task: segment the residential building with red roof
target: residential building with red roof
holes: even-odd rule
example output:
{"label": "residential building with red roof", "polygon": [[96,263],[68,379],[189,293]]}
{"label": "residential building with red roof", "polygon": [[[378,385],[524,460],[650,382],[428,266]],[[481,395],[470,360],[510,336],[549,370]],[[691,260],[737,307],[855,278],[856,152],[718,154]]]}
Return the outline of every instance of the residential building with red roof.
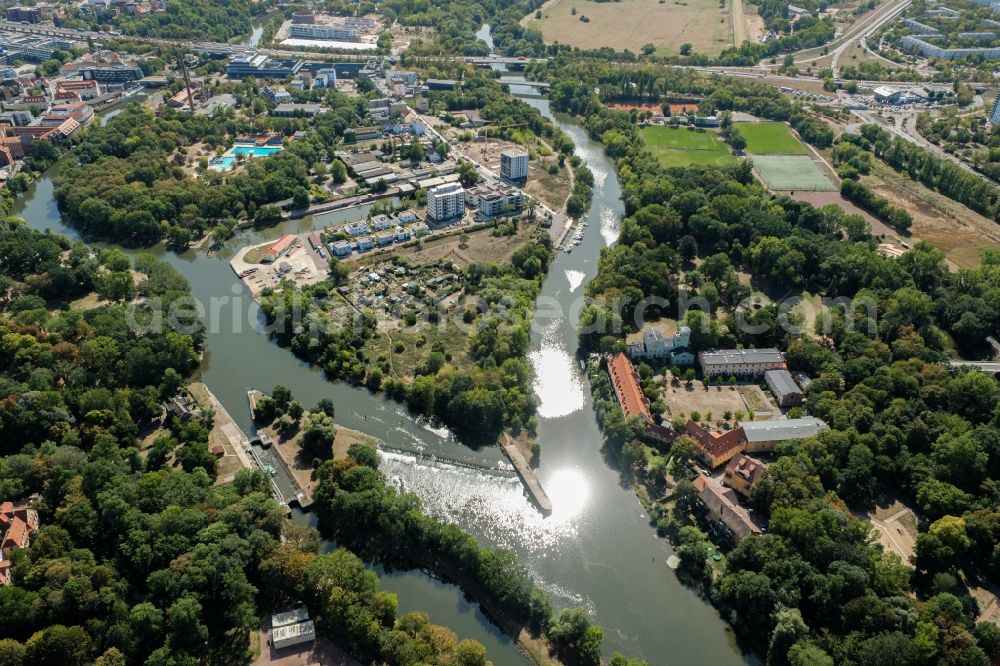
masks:
{"label": "residential building with red roof", "polygon": [[736,455],[744,450],[748,441],[742,427],[723,433],[715,434],[694,421],[689,420],[685,427],[685,433],[697,441],[701,449],[701,456],[706,465],[712,468],[716,468],[732,459]]}
{"label": "residential building with red roof", "polygon": [[761,533],[761,529],[752,521],[746,509],[739,505],[735,492],[699,475],[694,481],[700,502],[706,513],[708,519],[725,532],[727,536],[737,543],[750,535]]}
{"label": "residential building with red roof", "polygon": [[2,531],[2,538],[0,538],[0,559],[9,559],[11,551],[17,548],[26,548],[30,542],[30,537],[33,532],[37,531],[39,524],[37,511],[29,506],[16,506],[10,501],[0,502],[0,531]]}
{"label": "residential building with red roof", "polygon": [[726,467],[722,483],[748,498],[751,490],[763,475],[767,466],[759,460],[740,453],[732,458]]}
{"label": "residential building with red roof", "polygon": [[14,517],[3,538],[0,542],[0,549],[5,557],[9,557],[11,551],[17,548],[24,548],[29,545],[30,537],[30,532],[26,522],[18,517]]}

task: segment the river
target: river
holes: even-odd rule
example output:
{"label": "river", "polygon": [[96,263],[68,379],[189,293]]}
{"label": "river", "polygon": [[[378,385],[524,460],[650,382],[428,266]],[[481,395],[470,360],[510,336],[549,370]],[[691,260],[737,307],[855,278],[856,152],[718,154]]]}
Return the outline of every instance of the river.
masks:
{"label": "river", "polygon": [[[332,382],[262,336],[260,311],[227,264],[239,246],[367,215],[366,206],[287,222],[266,231],[243,231],[210,258],[202,251],[168,252],[161,246],[149,250],[187,276],[194,296],[206,307],[206,346],[200,376],[238,422],[248,431],[251,424],[245,389],[283,383],[308,407],[323,397],[334,401],[338,423],[370,433],[393,447],[422,452],[424,457],[385,452],[381,469],[399,486],[419,495],[429,513],[454,522],[489,545],[511,547],[558,606],[586,606],[605,630],[605,653],[619,650],[652,663],[735,665],[743,662],[728,630],[713,608],[679,583],[666,564],[670,546],[656,535],[634,494],[604,458],[586,377],[577,364],[575,322],[583,287],[596,273],[600,250],[616,241],[622,210],[619,184],[611,163],[572,119],[552,114],[547,103],[509,77],[513,89],[570,135],[595,176],[596,186],[583,242],[570,254],[559,254],[553,262],[539,298],[552,305],[538,311],[532,333],[530,359],[536,375],[535,390],[539,400],[538,435],[542,450],[538,475],[553,503],[553,515],[543,518],[525,496],[520,483],[512,476],[426,459],[427,455],[487,466],[505,461],[497,448],[473,450],[454,439],[448,431],[410,418],[404,406],[344,383]],[[443,584],[419,572],[382,573],[384,589],[397,593],[401,611],[426,610],[433,620],[484,644],[495,666],[521,666],[526,662],[511,639],[501,634],[455,586]],[[51,192],[58,163],[28,190],[13,211],[38,230],[49,229],[75,239],[80,235],[61,221]]]}

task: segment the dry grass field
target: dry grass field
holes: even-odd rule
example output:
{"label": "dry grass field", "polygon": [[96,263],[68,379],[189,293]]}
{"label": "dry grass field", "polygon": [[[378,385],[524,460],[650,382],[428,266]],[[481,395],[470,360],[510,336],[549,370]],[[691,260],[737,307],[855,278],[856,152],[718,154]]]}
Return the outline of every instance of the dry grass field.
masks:
{"label": "dry grass field", "polygon": [[886,165],[877,162],[871,174],[861,180],[875,192],[888,199],[895,205],[905,207],[913,217],[913,225],[910,230],[914,238],[927,241],[942,251],[947,259],[957,267],[975,267],[981,263],[981,254],[984,249],[1000,249],[1000,231],[995,223],[960,204],[909,179],[905,175],[899,174]]}
{"label": "dry grass field", "polygon": [[[618,50],[629,49],[637,53],[645,44],[653,44],[661,55],[676,54],[683,43],[690,43],[696,53],[715,55],[733,44],[733,31],[729,1],[723,9],[717,0],[648,0],[626,0],[600,3],[587,0],[553,0],[541,8],[542,18],[538,20],[533,12],[521,22],[525,25],[540,30],[546,42],[556,42],[584,48],[612,47]],[[581,21],[582,16],[588,17],[589,22]]]}
{"label": "dry grass field", "polygon": [[380,262],[392,256],[405,257],[412,266],[424,266],[438,263],[443,260],[452,262],[457,266],[463,268],[478,261],[487,261],[501,264],[508,261],[514,252],[530,240],[539,226],[535,223],[521,219],[518,225],[518,230],[515,235],[498,237],[492,235],[492,228],[487,228],[465,234],[466,238],[463,244],[462,233],[427,237],[418,244],[411,244],[405,247],[392,248],[383,252],[370,252],[355,261],[357,267],[362,267]]}

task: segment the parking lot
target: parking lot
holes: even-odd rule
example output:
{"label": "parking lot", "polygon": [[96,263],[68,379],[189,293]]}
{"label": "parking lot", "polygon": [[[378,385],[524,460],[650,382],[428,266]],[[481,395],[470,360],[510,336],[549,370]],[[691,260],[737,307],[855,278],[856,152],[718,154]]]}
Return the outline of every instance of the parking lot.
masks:
{"label": "parking lot", "polygon": [[275,288],[284,280],[292,280],[296,285],[301,286],[318,283],[326,279],[328,275],[328,265],[327,260],[309,247],[303,236],[298,238],[294,246],[275,261],[270,263],[261,263],[260,256],[263,251],[275,243],[277,239],[241,249],[230,262],[232,268],[250,290],[256,298],[266,287]]}

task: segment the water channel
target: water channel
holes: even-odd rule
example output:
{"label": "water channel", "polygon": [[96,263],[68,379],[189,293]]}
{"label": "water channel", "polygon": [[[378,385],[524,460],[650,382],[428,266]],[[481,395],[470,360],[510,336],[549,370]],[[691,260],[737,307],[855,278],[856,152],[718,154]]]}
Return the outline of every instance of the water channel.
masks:
{"label": "water channel", "polygon": [[[568,133],[595,175],[596,185],[583,242],[570,254],[560,254],[553,262],[540,294],[551,305],[537,312],[529,356],[536,374],[535,390],[539,400],[538,434],[542,452],[538,476],[554,504],[553,515],[543,518],[525,496],[516,477],[443,461],[456,460],[487,467],[505,462],[498,448],[471,450],[444,430],[411,418],[403,406],[347,384],[331,382],[262,335],[259,309],[228,266],[228,261],[241,245],[366,216],[364,207],[288,221],[265,231],[243,231],[210,258],[204,251],[168,252],[161,246],[149,250],[187,276],[194,296],[205,306],[206,344],[200,376],[242,427],[251,428],[246,388],[286,384],[307,407],[324,397],[334,401],[338,423],[370,433],[392,447],[421,452],[421,457],[400,453],[384,453],[383,471],[399,486],[420,496],[428,512],[457,524],[489,545],[512,548],[559,607],[585,605],[605,630],[605,653],[618,650],[651,663],[734,665],[744,663],[721,619],[709,605],[680,584],[665,563],[671,550],[664,540],[657,538],[635,496],[604,459],[586,377],[577,364],[575,323],[584,284],[595,275],[600,251],[615,241],[622,212],[619,185],[611,163],[573,120],[552,114],[547,103],[509,77],[512,89]],[[441,583],[420,572],[383,573],[383,587],[399,595],[400,611],[427,610],[432,620],[484,644],[495,666],[521,666],[526,662],[514,643],[489,622],[456,586]],[[76,240],[80,234],[62,223],[52,193],[57,164],[31,187],[14,208],[34,229],[55,231]]]}

